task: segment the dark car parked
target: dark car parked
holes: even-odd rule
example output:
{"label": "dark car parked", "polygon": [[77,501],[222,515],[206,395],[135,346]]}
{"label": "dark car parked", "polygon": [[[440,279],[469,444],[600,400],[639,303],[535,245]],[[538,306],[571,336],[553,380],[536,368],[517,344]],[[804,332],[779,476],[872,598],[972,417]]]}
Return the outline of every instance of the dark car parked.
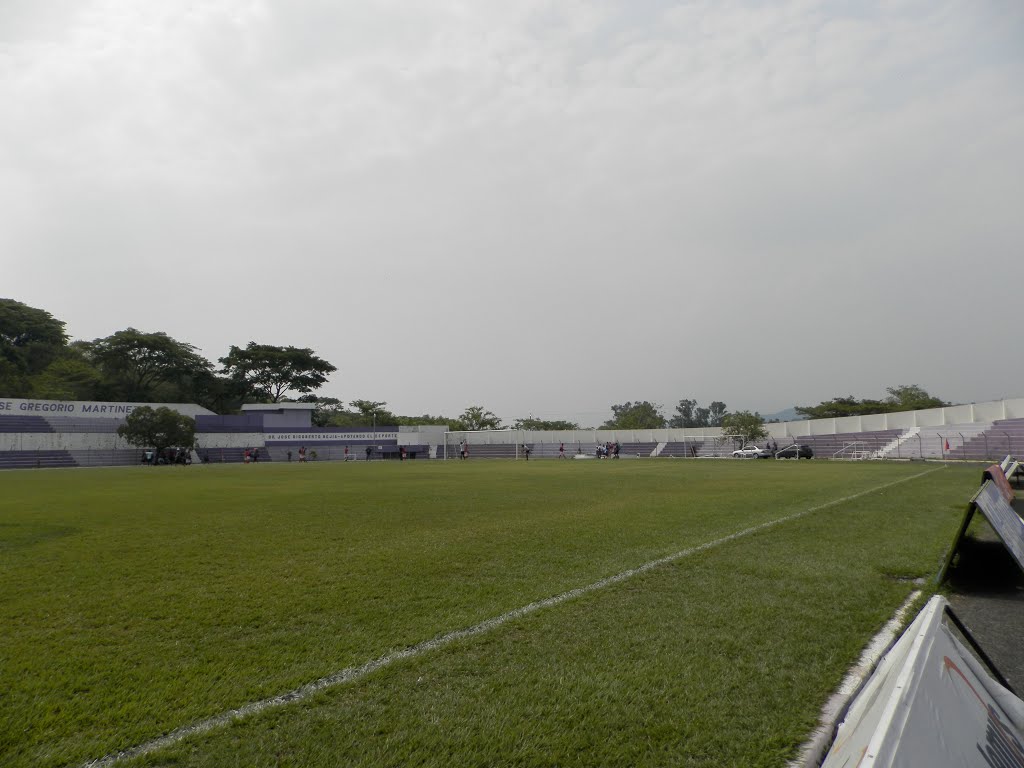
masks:
{"label": "dark car parked", "polygon": [[800,445],[794,444],[777,451],[775,455],[776,459],[787,458],[794,458],[798,459],[803,458],[811,459],[814,456],[812,448],[808,445],[802,444]]}

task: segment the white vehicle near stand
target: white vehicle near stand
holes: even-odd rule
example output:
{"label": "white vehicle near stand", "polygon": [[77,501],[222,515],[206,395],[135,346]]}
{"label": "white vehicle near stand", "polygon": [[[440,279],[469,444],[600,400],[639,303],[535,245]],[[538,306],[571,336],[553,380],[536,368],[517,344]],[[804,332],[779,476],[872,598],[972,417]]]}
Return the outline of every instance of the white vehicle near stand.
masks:
{"label": "white vehicle near stand", "polygon": [[754,446],[746,446],[732,452],[732,456],[738,458],[767,458],[771,455],[768,450]]}

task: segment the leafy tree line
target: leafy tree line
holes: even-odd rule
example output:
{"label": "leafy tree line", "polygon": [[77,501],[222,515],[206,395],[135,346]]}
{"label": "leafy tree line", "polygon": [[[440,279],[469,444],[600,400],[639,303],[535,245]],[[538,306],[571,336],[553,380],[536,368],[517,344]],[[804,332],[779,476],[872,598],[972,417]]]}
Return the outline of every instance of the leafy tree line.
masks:
{"label": "leafy tree line", "polygon": [[646,401],[628,402],[611,406],[612,417],[601,426],[607,429],[658,429],[668,427],[676,428],[721,427],[728,413],[726,403],[719,401],[713,401],[706,407],[699,406],[696,400],[683,399],[678,402],[674,416],[667,418],[662,411],[662,406]]}
{"label": "leafy tree line", "polygon": [[[390,412],[385,401],[353,400],[347,406],[338,399],[314,394],[337,368],[307,348],[265,345],[251,341],[245,346],[231,346],[218,369],[192,345],[177,340],[162,332],[145,332],[131,327],[92,341],[70,341],[65,331],[65,323],[44,310],[31,307],[12,299],[0,299],[0,396],[61,400],[96,400],[146,402],[194,402],[220,414],[237,411],[243,403],[296,401],[316,404],[313,420],[315,426],[351,426],[437,424],[456,430],[503,429],[504,425],[494,413],[479,405],[469,406],[458,418],[432,415],[402,416]],[[516,419],[511,427],[530,430],[566,430],[579,428],[577,423],[530,418]],[[142,442],[154,445],[154,429],[167,427],[171,417],[146,413],[132,431],[146,436]],[[185,447],[173,441],[166,447]]]}
{"label": "leafy tree line", "polygon": [[681,399],[676,407],[676,414],[669,419],[664,416],[660,406],[647,401],[631,402],[611,406],[613,417],[602,426],[609,429],[657,429],[667,427],[721,427],[725,435],[742,445],[764,439],[767,435],[763,417],[758,413],[744,410],[733,413],[728,412],[725,402],[714,401],[706,407],[701,407],[693,399]]}
{"label": "leafy tree line", "polygon": [[794,409],[806,419],[833,418],[861,415],[867,415],[902,411],[921,410],[946,406],[950,404],[932,395],[917,385],[901,385],[886,388],[887,396],[884,400],[863,399],[859,401],[851,396],[839,397],[822,402],[815,406],[799,406]]}
{"label": "leafy tree line", "polygon": [[[507,428],[500,418],[491,411],[479,405],[468,406],[459,417],[424,414],[417,416],[404,416],[393,413],[384,401],[354,400],[349,402],[347,407],[341,400],[331,397],[322,397],[312,394],[297,398],[299,402],[311,403],[317,405],[312,418],[314,426],[325,427],[367,427],[375,424],[392,426],[435,425],[446,426],[453,431],[476,430],[498,430]],[[510,426],[514,429],[545,431],[580,429],[578,423],[561,420],[543,420],[531,417],[514,420]]]}
{"label": "leafy tree line", "polygon": [[[97,400],[147,402],[194,402],[220,414],[236,411],[246,402],[284,402],[295,396],[299,402],[315,403],[314,425],[346,427],[388,425],[441,424],[453,430],[504,429],[501,419],[482,406],[472,405],[457,417],[435,415],[400,416],[388,410],[386,401],[354,400],[346,405],[337,399],[314,394],[337,368],[307,348],[265,345],[250,341],[245,347],[231,346],[217,369],[190,344],[176,340],[162,332],[144,332],[131,327],[92,341],[69,341],[64,323],[47,312],[11,299],[0,299],[0,396],[63,400]],[[612,417],[601,426],[610,429],[647,429],[669,427],[723,427],[744,435],[757,435],[754,425],[762,417],[744,410],[731,415],[724,402],[714,401],[703,407],[694,399],[680,399],[671,417],[665,417],[661,406],[644,400],[611,405]],[[825,418],[939,407],[947,404],[914,384],[887,388],[888,397],[883,400],[858,400],[849,396],[795,409],[806,418]],[[575,422],[530,417],[513,420],[511,428],[538,431],[580,429]]]}
{"label": "leafy tree line", "polygon": [[146,332],[130,327],[98,340],[69,342],[64,323],[47,312],[11,299],[0,299],[0,396],[58,400],[98,400],[144,402],[194,402],[220,413],[237,410],[243,402],[280,402],[289,392],[309,393],[320,387],[337,368],[307,348],[270,346],[251,342],[245,347],[232,346],[227,356],[219,359],[219,370],[192,345],[175,339],[163,332]]}

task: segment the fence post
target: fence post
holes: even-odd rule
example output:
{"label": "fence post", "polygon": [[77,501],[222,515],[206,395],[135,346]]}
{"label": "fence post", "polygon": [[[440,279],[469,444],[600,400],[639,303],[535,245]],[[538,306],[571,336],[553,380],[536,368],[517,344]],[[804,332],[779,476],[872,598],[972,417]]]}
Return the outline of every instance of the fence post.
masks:
{"label": "fence post", "polygon": [[923,447],[922,438],[919,432],[916,436],[918,440],[919,444],[919,456],[923,461]]}

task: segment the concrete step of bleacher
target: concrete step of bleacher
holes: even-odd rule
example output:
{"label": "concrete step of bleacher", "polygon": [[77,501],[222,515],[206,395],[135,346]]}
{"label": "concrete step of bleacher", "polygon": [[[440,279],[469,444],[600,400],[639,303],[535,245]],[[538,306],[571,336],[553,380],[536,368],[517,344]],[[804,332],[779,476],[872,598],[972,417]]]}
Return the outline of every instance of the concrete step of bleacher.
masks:
{"label": "concrete step of bleacher", "polygon": [[987,429],[968,440],[965,445],[958,447],[952,445],[948,457],[952,459],[995,461],[1008,454],[1015,456],[1024,456],[1024,419],[1005,419],[995,421]]}
{"label": "concrete step of bleacher", "polygon": [[110,418],[84,418],[49,416],[43,417],[52,429],[50,431],[61,433],[116,433],[119,426],[125,423],[122,419]]}
{"label": "concrete step of bleacher", "polygon": [[674,458],[694,458],[700,456],[704,445],[704,441],[692,441],[684,442],[668,441],[661,452],[659,457]]}
{"label": "concrete step of bleacher", "polygon": [[37,451],[0,451],[0,469],[20,469],[74,467],[78,465],[68,451],[56,450],[41,450]]}
{"label": "concrete step of bleacher", "polygon": [[110,466],[133,466],[142,464],[143,451],[139,449],[90,449],[88,450],[72,450],[68,452],[74,459],[78,466],[87,467]]}
{"label": "concrete step of bleacher", "polygon": [[0,432],[7,433],[21,434],[40,433],[52,433],[55,431],[43,416],[23,415],[0,415]]}

